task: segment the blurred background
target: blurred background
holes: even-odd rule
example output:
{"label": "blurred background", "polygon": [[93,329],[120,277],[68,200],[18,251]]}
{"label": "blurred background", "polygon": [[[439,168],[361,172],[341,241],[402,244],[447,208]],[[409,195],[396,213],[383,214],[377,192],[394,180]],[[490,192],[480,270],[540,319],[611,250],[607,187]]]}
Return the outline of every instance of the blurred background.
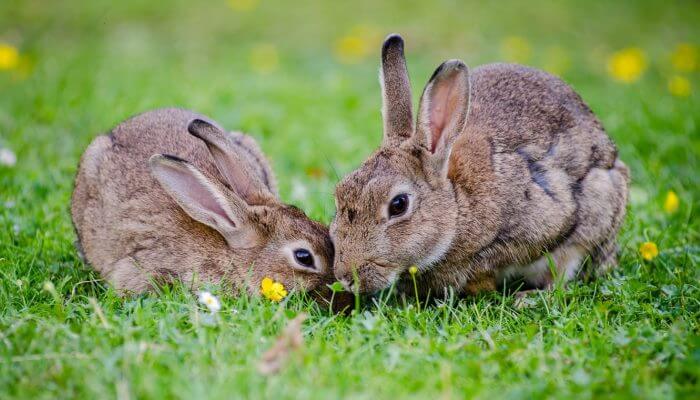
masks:
{"label": "blurred background", "polygon": [[399,32],[406,38],[408,63],[416,100],[433,69],[446,58],[461,58],[471,66],[498,61],[518,62],[544,69],[567,80],[592,107],[621,148],[622,158],[632,167],[634,178],[633,201],[646,202],[672,189],[691,202],[698,185],[698,84],[700,7],[696,1],[510,1],[488,2],[441,0],[429,2],[407,1],[354,1],[350,2],[241,0],[185,1],[77,1],[3,0],[0,4],[0,148],[0,179],[3,189],[14,188],[3,200],[12,202],[53,197],[47,213],[65,211],[78,158],[90,140],[127,117],[156,107],[175,106],[194,109],[215,119],[228,129],[245,131],[256,137],[272,160],[285,200],[298,204],[314,216],[327,222],[333,214],[332,190],[337,178],[355,167],[381,142],[380,95],[377,81],[380,43],[388,33]]}

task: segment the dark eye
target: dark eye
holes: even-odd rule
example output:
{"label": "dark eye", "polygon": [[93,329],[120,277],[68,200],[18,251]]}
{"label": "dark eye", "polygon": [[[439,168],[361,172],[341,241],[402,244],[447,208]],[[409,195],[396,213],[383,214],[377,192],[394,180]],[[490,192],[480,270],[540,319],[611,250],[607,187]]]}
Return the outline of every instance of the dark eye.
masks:
{"label": "dark eye", "polygon": [[407,194],[399,194],[393,198],[389,204],[389,208],[388,209],[389,213],[389,217],[395,217],[403,215],[406,211],[408,207],[409,203],[409,199]]}
{"label": "dark eye", "polygon": [[294,257],[297,262],[304,267],[311,268],[315,269],[313,256],[309,250],[305,249],[296,249],[294,252]]}

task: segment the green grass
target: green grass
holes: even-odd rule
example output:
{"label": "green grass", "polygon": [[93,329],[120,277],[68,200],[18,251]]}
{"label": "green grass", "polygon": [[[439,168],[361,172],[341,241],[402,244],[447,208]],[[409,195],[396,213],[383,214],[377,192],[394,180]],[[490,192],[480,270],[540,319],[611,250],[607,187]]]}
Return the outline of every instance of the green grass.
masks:
{"label": "green grass", "polygon": [[[26,71],[0,71],[0,144],[17,153],[17,166],[0,168],[0,398],[400,398],[535,398],[539,397],[696,398],[700,397],[700,253],[699,228],[700,82],[698,72],[683,73],[695,92],[685,99],[669,95],[666,81],[675,74],[668,57],[676,44],[700,39],[700,8],[695,2],[557,2],[463,3],[444,1],[400,5],[396,2],[310,2],[283,8],[265,0],[246,13],[232,11],[223,0],[197,6],[185,0],[158,4],[151,2],[4,0],[0,5],[0,40],[19,47]],[[312,216],[328,223],[333,214],[332,188],[339,177],[353,169],[379,144],[381,131],[377,77],[378,46],[357,64],[338,63],[333,51],[337,39],[360,24],[382,35],[394,31],[404,33],[416,97],[434,67],[444,59],[460,57],[473,66],[509,57],[500,44],[509,36],[523,37],[531,48],[522,56],[529,65],[558,69],[599,115],[633,173],[631,204],[620,239],[621,265],[609,278],[537,295],[526,308],[514,307],[514,298],[496,293],[431,305],[419,311],[411,299],[364,305],[352,316],[335,316],[297,295],[280,304],[213,290],[222,297],[223,309],[215,325],[202,323],[203,311],[192,294],[180,288],[132,299],[119,299],[76,255],[68,210],[72,181],[80,154],[93,137],[132,115],[152,108],[173,105],[198,110],[230,128],[253,134],[273,161],[284,199],[302,207]],[[289,318],[301,311],[310,314],[303,328],[306,345],[277,376],[261,377],[255,365]],[[628,86],[613,81],[606,72],[607,57],[615,50],[638,45],[647,55],[648,67],[639,81]],[[250,52],[262,42],[276,46],[279,66],[269,74],[258,73],[250,65]],[[657,242],[661,255],[651,262],[643,262],[636,249],[646,240]],[[663,197],[671,189],[681,197],[680,211],[670,216],[663,211]],[[41,288],[48,280],[56,286],[56,296]]]}

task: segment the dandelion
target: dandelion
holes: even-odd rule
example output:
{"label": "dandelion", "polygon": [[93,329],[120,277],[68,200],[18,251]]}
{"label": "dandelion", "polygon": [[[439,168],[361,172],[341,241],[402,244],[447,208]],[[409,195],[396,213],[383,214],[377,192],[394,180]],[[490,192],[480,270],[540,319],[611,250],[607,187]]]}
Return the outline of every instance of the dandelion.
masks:
{"label": "dandelion", "polygon": [[238,12],[246,12],[254,10],[259,5],[259,0],[228,0],[227,2],[230,8]]}
{"label": "dandelion", "polygon": [[11,167],[15,165],[17,160],[16,155],[10,150],[6,148],[1,148],[0,146],[0,165],[4,166]]}
{"label": "dandelion", "polygon": [[641,49],[634,47],[630,47],[619,51],[615,53],[609,58],[607,68],[610,75],[616,80],[625,83],[632,83],[640,79],[646,68],[647,63],[645,54]]}
{"label": "dandelion", "polygon": [[698,50],[696,46],[686,43],[682,43],[677,45],[671,56],[671,63],[676,70],[684,72],[692,72],[698,67]]}
{"label": "dandelion", "polygon": [[657,245],[653,242],[645,242],[639,247],[639,252],[643,259],[647,261],[650,261],[657,257],[659,253]]}
{"label": "dandelion", "polygon": [[688,97],[691,93],[691,84],[689,80],[683,76],[675,75],[670,78],[668,82],[668,89],[671,94],[678,97]]}
{"label": "dandelion", "polygon": [[413,265],[408,270],[410,275],[416,275],[418,271],[418,270],[417,266]]}
{"label": "dandelion", "polygon": [[265,277],[261,282],[261,291],[262,295],[272,301],[277,302],[281,301],[288,293],[284,287],[282,283],[274,281],[270,278]]}
{"label": "dandelion", "polygon": [[0,70],[10,70],[15,68],[18,66],[20,59],[19,52],[16,47],[13,46],[6,43],[0,43]]}
{"label": "dandelion", "polygon": [[501,55],[505,60],[513,62],[524,63],[528,61],[532,52],[530,44],[525,38],[518,36],[508,36],[501,42],[500,49]]}
{"label": "dandelion", "polygon": [[251,51],[249,60],[252,70],[261,74],[268,74],[277,70],[279,66],[279,57],[277,49],[273,44],[263,43],[253,47]]}
{"label": "dandelion", "polygon": [[367,47],[360,37],[353,36],[344,36],[336,41],[335,52],[336,57],[342,62],[348,64],[356,63],[362,60],[365,56],[367,52]]}
{"label": "dandelion", "polygon": [[334,52],[336,59],[345,64],[355,64],[360,62],[372,54],[380,41],[380,37],[378,31],[373,27],[366,25],[358,25],[354,27],[345,35],[336,40],[334,47]]}
{"label": "dandelion", "polygon": [[205,291],[199,293],[198,297],[198,301],[202,304],[206,306],[212,314],[216,313],[221,310],[221,305],[219,299],[215,296],[209,292]]}
{"label": "dandelion", "polygon": [[670,190],[667,194],[664,203],[664,210],[669,214],[673,214],[678,210],[680,203],[679,197],[677,195],[674,191]]}

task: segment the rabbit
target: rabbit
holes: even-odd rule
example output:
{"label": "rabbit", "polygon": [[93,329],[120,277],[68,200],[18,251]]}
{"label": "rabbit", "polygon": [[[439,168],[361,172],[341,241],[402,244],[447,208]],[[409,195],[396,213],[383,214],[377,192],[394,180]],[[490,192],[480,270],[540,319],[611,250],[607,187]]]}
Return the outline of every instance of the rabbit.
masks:
{"label": "rabbit", "polygon": [[329,230],[335,246],[334,273],[346,288],[367,294],[395,285],[400,290],[413,290],[413,278],[421,295],[442,294],[449,290],[464,296],[494,290],[519,281],[522,289],[547,289],[559,282],[600,275],[616,265],[616,236],[625,215],[630,174],[597,117],[574,90],[556,77],[542,71],[519,65],[498,63],[481,66],[471,72],[461,60],[447,60],[434,71],[421,96],[415,126],[412,115],[412,98],[401,36],[389,35],[382,46],[380,82],[382,90],[383,140],[381,146],[358,169],[345,176],[335,188],[336,214]]}
{"label": "rabbit", "polygon": [[332,269],[333,247],[326,226],[309,219],[299,208],[283,204],[278,196],[274,174],[254,139],[241,133],[227,133],[214,122],[196,113],[180,109],[160,109],[138,115],[120,124],[107,135],[95,138],[81,158],[71,205],[72,220],[78,237],[77,245],[87,261],[120,293],[142,293],[152,289],[154,283],[170,283],[178,279],[193,287],[208,283],[224,282],[253,294],[258,293],[262,279],[268,277],[283,284],[286,288],[328,294],[327,284],[334,282]]}

